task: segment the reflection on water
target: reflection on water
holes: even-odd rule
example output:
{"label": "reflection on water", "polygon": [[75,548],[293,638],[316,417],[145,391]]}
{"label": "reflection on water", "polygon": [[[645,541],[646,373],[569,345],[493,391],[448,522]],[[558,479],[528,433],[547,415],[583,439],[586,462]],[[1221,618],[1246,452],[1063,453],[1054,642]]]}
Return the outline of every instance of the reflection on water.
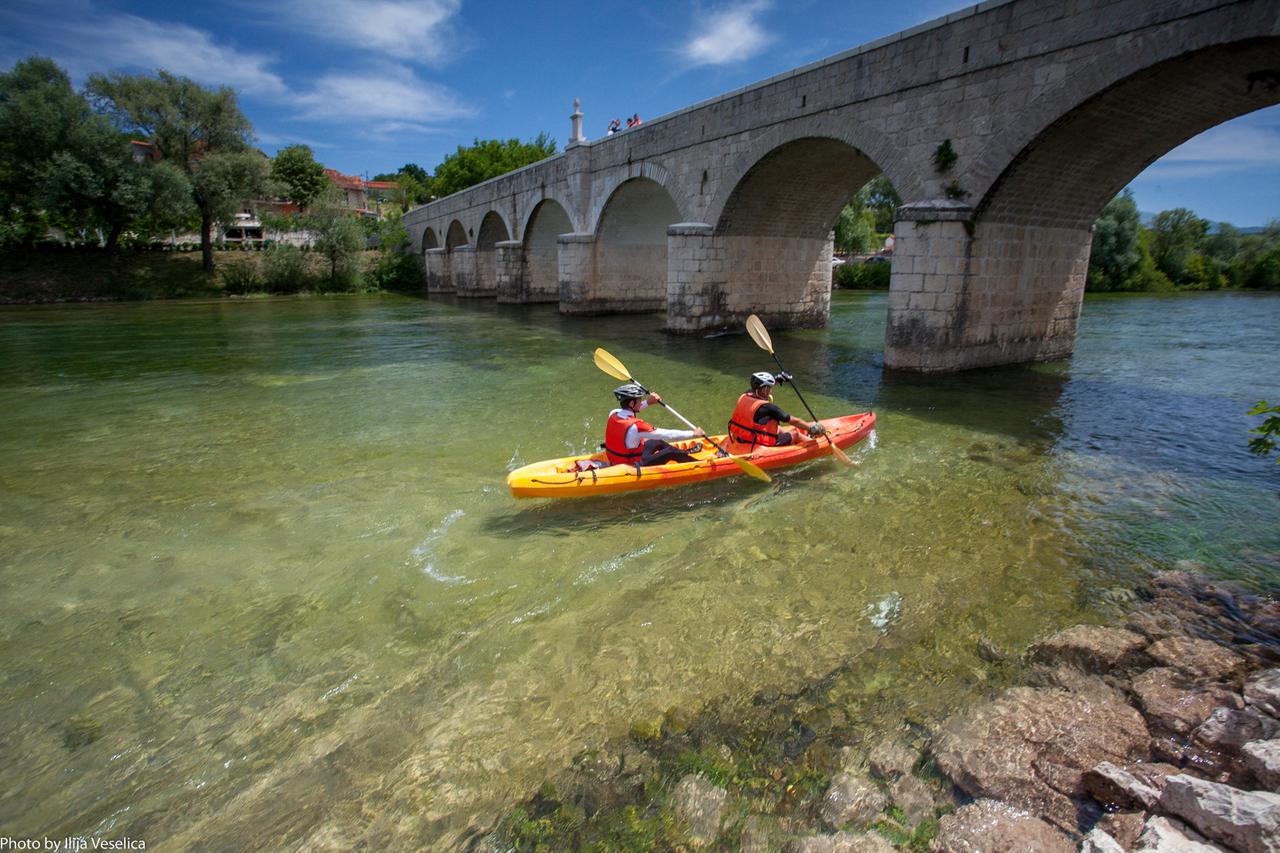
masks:
{"label": "reflection on water", "polygon": [[[1074,621],[1103,619],[1141,573],[1182,561],[1268,589],[1280,572],[1279,467],[1246,453],[1247,407],[1273,393],[1280,298],[1234,295],[1087,301],[1074,360],[938,378],[885,373],[880,362],[885,296],[837,294],[830,328],[774,335],[775,346],[821,416],[875,408],[877,439],[854,448],[854,470],[821,459],[778,474],[768,487],[741,477],[680,489],[573,502],[513,502],[502,483],[512,466],[595,447],[617,383],[594,368],[590,352],[603,345],[698,424],[718,430],[750,373],[770,364],[746,336],[688,339],[661,334],[659,318],[562,319],[552,309],[381,297],[42,308],[0,311],[0,407],[0,688],[0,831],[8,836],[127,835],[156,844],[351,846],[361,841],[407,846],[445,840],[486,821],[577,752],[673,706],[692,709],[841,672],[832,692],[868,734],[927,720],[999,687],[1003,671],[977,656],[977,638],[1016,651],[1037,635]],[[781,405],[802,412],[783,389]]]}

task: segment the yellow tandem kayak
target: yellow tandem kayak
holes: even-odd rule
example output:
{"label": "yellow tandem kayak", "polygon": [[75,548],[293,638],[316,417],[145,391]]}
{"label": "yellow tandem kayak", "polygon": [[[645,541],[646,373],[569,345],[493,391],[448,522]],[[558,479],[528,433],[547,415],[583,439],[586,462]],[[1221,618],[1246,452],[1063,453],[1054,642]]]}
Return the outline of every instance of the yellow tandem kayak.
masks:
{"label": "yellow tandem kayak", "polygon": [[[694,453],[694,461],[638,468],[630,465],[608,464],[604,452],[542,461],[521,467],[508,475],[507,484],[513,496],[520,498],[547,498],[580,497],[682,485],[745,473],[731,458],[720,456],[710,441],[703,440],[703,450]],[[831,453],[830,440],[843,449],[861,441],[873,430],[876,418],[873,412],[820,420],[828,435],[815,438],[797,432],[794,444],[778,447],[758,447],[740,456],[762,469],[782,468]],[[710,437],[731,452],[737,447],[724,435]],[[688,450],[696,441],[672,442],[677,447]]]}

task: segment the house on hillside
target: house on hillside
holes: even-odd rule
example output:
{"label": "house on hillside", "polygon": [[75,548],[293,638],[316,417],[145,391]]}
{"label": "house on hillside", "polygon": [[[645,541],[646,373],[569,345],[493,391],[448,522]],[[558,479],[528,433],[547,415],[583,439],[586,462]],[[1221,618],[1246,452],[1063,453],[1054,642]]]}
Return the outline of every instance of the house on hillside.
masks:
{"label": "house on hillside", "polygon": [[397,183],[388,181],[367,181],[357,176],[347,176],[333,169],[324,169],[324,173],[331,183],[343,192],[346,202],[346,207],[363,217],[382,218],[386,207],[399,187]]}

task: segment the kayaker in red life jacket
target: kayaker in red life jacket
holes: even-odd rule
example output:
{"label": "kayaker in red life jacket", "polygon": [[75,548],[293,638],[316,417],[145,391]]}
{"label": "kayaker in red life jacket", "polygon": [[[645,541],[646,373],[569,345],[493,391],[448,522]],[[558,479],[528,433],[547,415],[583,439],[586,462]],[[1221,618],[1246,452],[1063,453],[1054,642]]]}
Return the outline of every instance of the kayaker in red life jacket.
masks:
{"label": "kayaker in red life jacket", "polygon": [[791,430],[779,430],[780,423],[798,426],[812,436],[818,435],[822,429],[817,425],[790,415],[771,401],[772,390],[778,379],[789,381],[791,376],[783,371],[777,377],[767,372],[754,372],[750,379],[750,390],[741,395],[729,422],[728,429],[731,440],[738,445],[755,446],[783,446],[791,444],[796,440],[796,433]]}
{"label": "kayaker in red life jacket", "polygon": [[[669,462],[689,462],[694,460],[690,454],[669,444],[670,440],[683,440],[702,437],[706,433],[700,429],[690,431],[682,430],[658,429],[636,416],[639,411],[649,405],[662,401],[657,393],[647,393],[639,384],[629,383],[616,388],[614,392],[620,407],[611,411],[606,424],[605,449],[609,463],[644,466],[659,465]],[[701,449],[700,443],[693,447],[694,453]]]}

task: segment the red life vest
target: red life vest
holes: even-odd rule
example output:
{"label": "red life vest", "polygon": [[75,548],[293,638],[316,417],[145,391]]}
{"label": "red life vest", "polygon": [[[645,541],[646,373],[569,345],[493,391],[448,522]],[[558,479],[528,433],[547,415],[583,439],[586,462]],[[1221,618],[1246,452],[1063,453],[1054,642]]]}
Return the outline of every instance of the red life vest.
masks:
{"label": "red life vest", "polygon": [[754,417],[759,407],[772,401],[756,397],[749,393],[745,393],[740,396],[728,425],[728,431],[732,439],[740,443],[750,445],[777,446],[778,421],[771,419],[762,424],[755,423]]}
{"label": "red life vest", "polygon": [[605,446],[607,459],[613,464],[635,464],[641,458],[643,445],[643,435],[641,435],[641,444],[634,449],[627,448],[625,441],[626,432],[634,424],[641,434],[654,430],[653,426],[635,416],[619,417],[616,409],[610,414],[606,425]]}

